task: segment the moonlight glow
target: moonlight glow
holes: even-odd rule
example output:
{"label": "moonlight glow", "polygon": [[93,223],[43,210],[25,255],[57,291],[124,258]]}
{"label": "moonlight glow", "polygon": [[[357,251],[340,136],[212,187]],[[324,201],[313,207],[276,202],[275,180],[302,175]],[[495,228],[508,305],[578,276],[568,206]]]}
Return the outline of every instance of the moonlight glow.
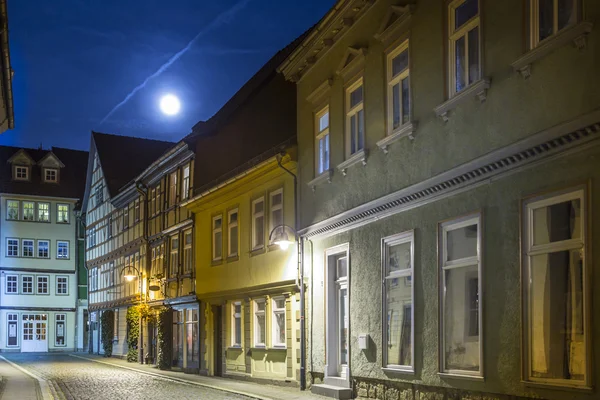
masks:
{"label": "moonlight glow", "polygon": [[177,114],[180,110],[181,105],[179,100],[176,96],[171,94],[167,94],[161,98],[160,105],[161,110],[164,114],[169,115],[173,115]]}

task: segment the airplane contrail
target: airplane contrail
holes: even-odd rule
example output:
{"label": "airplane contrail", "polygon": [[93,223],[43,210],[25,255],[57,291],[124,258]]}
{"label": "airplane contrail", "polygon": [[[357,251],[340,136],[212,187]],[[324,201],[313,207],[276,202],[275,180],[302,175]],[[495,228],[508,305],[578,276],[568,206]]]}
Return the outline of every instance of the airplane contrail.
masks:
{"label": "airplane contrail", "polygon": [[220,14],[210,23],[203,28],[195,37],[190,40],[186,46],[175,54],[166,62],[160,66],[158,70],[146,78],[142,83],[137,86],[119,103],[100,121],[100,125],[104,123],[113,113],[125,104],[140,90],[145,87],[148,82],[162,73],[190,49],[194,42],[206,33],[224,23],[226,23],[245,6],[251,0],[241,0],[228,10]]}

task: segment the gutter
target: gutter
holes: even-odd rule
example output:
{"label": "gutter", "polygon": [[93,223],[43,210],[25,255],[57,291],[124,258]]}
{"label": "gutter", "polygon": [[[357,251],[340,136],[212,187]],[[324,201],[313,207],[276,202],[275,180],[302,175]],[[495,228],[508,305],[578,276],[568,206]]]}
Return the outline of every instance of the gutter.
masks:
{"label": "gutter", "polygon": [[14,129],[14,109],[13,102],[12,79],[12,73],[13,71],[10,64],[10,58],[8,32],[8,16],[6,0],[0,0],[0,46],[2,65],[2,75],[3,95],[6,105],[6,118],[8,121],[8,129]]}

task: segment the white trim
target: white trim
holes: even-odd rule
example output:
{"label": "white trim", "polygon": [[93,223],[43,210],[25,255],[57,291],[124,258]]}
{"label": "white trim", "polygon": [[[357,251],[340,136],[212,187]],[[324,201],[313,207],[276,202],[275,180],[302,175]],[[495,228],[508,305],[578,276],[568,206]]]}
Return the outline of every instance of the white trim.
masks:
{"label": "white trim", "polygon": [[[7,295],[18,295],[19,293],[19,275],[17,274],[6,274],[5,277],[5,284],[4,293]],[[8,290],[9,286],[8,283],[9,283],[7,278],[12,277],[16,278],[16,283],[15,281],[16,286],[15,289],[17,289],[13,292],[9,292]]]}
{"label": "white trim", "polygon": [[[409,39],[406,39],[386,55],[386,135],[389,136],[393,135],[395,131],[410,123],[412,112],[410,73],[411,68],[410,61],[411,60],[410,53]],[[404,52],[407,52],[407,67],[392,77],[393,69],[393,60]],[[399,117],[398,126],[394,127],[394,116],[393,89],[396,85],[400,85],[399,99]],[[406,78],[408,81],[408,111],[403,109],[402,88],[402,83]],[[403,120],[407,117],[406,121]]]}
{"label": "white trim", "polygon": [[[241,348],[244,341],[243,332],[244,334],[243,306],[241,301],[232,301],[231,304],[231,338],[230,336],[231,342],[231,347]],[[240,341],[239,343],[235,340],[236,336],[236,329],[235,320],[239,318],[240,322]],[[236,305],[240,307],[239,317],[236,317],[235,309]]]}
{"label": "white trim", "polygon": [[[266,348],[266,344],[267,340],[266,336],[267,334],[267,303],[265,298],[258,298],[252,300],[253,308],[253,346],[255,347]],[[260,326],[257,321],[259,316],[262,316],[264,319],[263,332],[259,332]],[[262,333],[262,341],[258,341],[259,333]],[[263,310],[259,310],[258,307],[259,303],[263,305]]]}
{"label": "white trim", "polygon": [[[275,296],[271,298],[271,327],[272,329],[271,344],[273,348],[286,348],[287,344],[287,330],[286,300],[285,296]],[[283,314],[284,318],[283,320],[284,328],[284,339],[282,343],[277,342],[275,339],[278,335],[277,332],[276,315],[278,314]],[[276,307],[276,301],[284,301],[283,308]]]}
{"label": "white trim", "polygon": [[416,130],[418,125],[416,121],[412,121],[400,126],[395,130],[384,138],[380,140],[376,143],[378,147],[382,150],[384,154],[388,154],[388,147],[393,143],[399,140],[404,137],[408,137],[411,141],[414,140],[414,134]]}
{"label": "white trim", "polygon": [[[211,238],[212,238],[211,242],[212,258],[211,256],[212,261],[218,261],[222,260],[223,256],[222,252],[223,252],[223,214],[219,214],[212,217],[211,222]],[[217,254],[216,236],[219,232],[221,235],[221,248],[219,254]],[[220,221],[220,227],[216,228],[216,221]]]}
{"label": "white trim", "polygon": [[487,90],[490,88],[491,82],[489,78],[483,78],[478,81],[473,83],[465,88],[443,103],[435,107],[434,111],[437,116],[441,117],[445,123],[450,119],[448,113],[452,110],[456,108],[461,104],[473,99],[473,98],[477,97],[481,103],[485,102],[487,97]]}
{"label": "white trim", "polygon": [[[65,275],[56,275],[55,278],[55,295],[60,296],[68,296],[69,294],[69,276]],[[64,278],[66,279],[65,284],[65,288],[66,292],[65,293],[61,293],[59,289],[59,279],[62,279],[60,278]]]}
{"label": "white trim", "polygon": [[[35,278],[35,294],[38,295],[49,295],[51,294],[50,287],[50,275],[36,275]],[[41,292],[39,291],[40,279],[42,279],[43,278],[47,279],[46,280],[46,292]]]}
{"label": "white trim", "polygon": [[[262,196],[252,201],[251,205],[252,219],[251,229],[252,229],[251,237],[252,239],[252,250],[258,250],[264,248],[265,244],[265,229],[266,225],[265,216],[265,198],[266,197]],[[262,241],[260,244],[256,235],[257,219],[262,217],[263,235]],[[262,211],[258,212],[255,212],[255,208],[258,203],[262,203]]]}
{"label": "white trim", "polygon": [[[17,165],[15,166],[14,167],[14,180],[19,181],[29,181],[30,170],[30,166]],[[25,170],[25,176],[23,177],[19,177],[19,170]]]}
{"label": "white trim", "polygon": [[[20,332],[19,328],[20,322],[19,314],[15,312],[7,312],[6,315],[6,347],[9,348],[16,348],[20,347],[20,339],[21,339],[19,334]],[[10,329],[9,331],[10,322],[14,322],[16,325],[16,344],[14,345],[10,345],[9,342],[9,337]],[[11,319],[10,317],[15,317],[15,319]]]}
{"label": "white trim", "polygon": [[[70,259],[70,243],[69,241],[61,240],[57,240],[56,253],[56,259],[65,260]],[[64,256],[59,255],[60,251],[61,244],[66,244],[66,255]]]}
{"label": "white trim", "polygon": [[[5,257],[10,258],[20,257],[21,253],[21,243],[19,239],[20,238],[10,237],[6,237],[6,248]],[[9,245],[9,241],[16,241],[17,254],[15,255],[9,255],[9,246],[14,246],[14,242],[13,244]]]}
{"label": "white trim", "polygon": [[[56,313],[55,316],[55,328],[54,332],[55,340],[55,347],[66,347],[67,345],[67,317],[66,313]],[[58,324],[59,322],[63,322],[63,336],[64,344],[60,345],[57,341],[58,337]],[[59,317],[63,318],[59,320]],[[115,329],[117,328],[116,326]]]}
{"label": "white trim", "polygon": [[[278,226],[284,224],[284,208],[283,210],[284,202],[284,197],[283,188],[279,188],[269,193],[269,229],[268,234],[269,238],[274,229]],[[279,210],[281,211],[281,224],[275,224],[273,213]],[[281,195],[281,203],[277,205],[273,205],[273,198],[279,194]],[[272,242],[268,244],[273,244]]]}
{"label": "white trim", "polygon": [[[365,89],[362,75],[353,81],[345,90],[345,121],[344,125],[345,149],[346,160],[352,159],[356,154],[365,149],[366,145],[366,133],[365,112],[364,108],[365,100]],[[356,125],[356,139],[354,152],[352,152],[352,147],[351,126],[353,117],[355,117]],[[351,94],[360,88],[361,92],[361,101],[352,107],[351,103]],[[360,133],[360,128],[362,128],[362,147],[359,149]],[[358,116],[362,111],[362,124],[359,123]]]}
{"label": "white trim", "polygon": [[[50,243],[51,241],[47,239],[38,239],[36,242],[36,258],[45,259],[50,259],[51,257],[51,247]],[[41,243],[44,242],[47,244],[47,256],[45,257],[40,256],[40,243]]]}
{"label": "white trim", "polygon": [[[330,169],[331,162],[330,125],[330,114],[329,103],[315,113],[314,117],[315,131],[315,176],[319,176],[329,169]],[[327,158],[327,162],[325,165],[323,154],[321,154],[319,144],[322,139],[326,139],[328,145]],[[327,115],[327,126],[321,130],[320,121],[325,115]]]}
{"label": "white trim", "polygon": [[347,169],[355,164],[362,163],[363,166],[366,166],[367,162],[368,153],[366,149],[361,149],[348,158],[337,166],[343,176],[347,176]]}
{"label": "white trim", "polygon": [[[21,275],[20,284],[20,288],[19,292],[20,294],[29,295],[33,295],[36,293],[36,289],[35,285],[36,285],[35,275],[31,274],[23,274],[25,275]],[[31,278],[31,291],[27,293],[24,289],[24,283],[25,278]]]}
{"label": "white trim", "polygon": [[[240,238],[239,225],[239,208],[235,208],[228,211],[227,214],[228,225],[227,229],[228,233],[227,238],[228,246],[227,244],[228,253],[228,257],[234,257],[238,256],[239,252],[240,243],[239,236]],[[231,232],[233,227],[238,229],[236,234],[237,238],[237,245],[235,251],[233,251],[231,246],[232,242],[231,240],[232,236]],[[234,222],[231,221],[231,216],[236,213],[236,221]]]}

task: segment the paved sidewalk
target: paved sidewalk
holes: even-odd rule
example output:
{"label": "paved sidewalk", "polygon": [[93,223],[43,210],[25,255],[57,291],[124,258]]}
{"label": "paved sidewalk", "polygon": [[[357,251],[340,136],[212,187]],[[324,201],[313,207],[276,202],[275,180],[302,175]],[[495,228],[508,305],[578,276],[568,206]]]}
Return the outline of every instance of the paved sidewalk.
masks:
{"label": "paved sidewalk", "polygon": [[37,400],[42,398],[38,381],[10,364],[5,360],[0,357],[0,399],[4,399],[9,400],[13,399],[26,400]]}
{"label": "paved sidewalk", "polygon": [[70,356],[86,359],[91,361],[103,363],[144,373],[171,379],[179,382],[191,384],[243,395],[252,398],[262,400],[323,400],[327,398],[312,394],[308,391],[301,391],[296,387],[287,387],[241,381],[233,379],[216,377],[210,377],[193,374],[186,374],[182,372],[168,371],[162,371],[152,365],[141,364],[137,363],[131,363],[124,360],[113,358],[105,358],[101,356],[77,353]]}

